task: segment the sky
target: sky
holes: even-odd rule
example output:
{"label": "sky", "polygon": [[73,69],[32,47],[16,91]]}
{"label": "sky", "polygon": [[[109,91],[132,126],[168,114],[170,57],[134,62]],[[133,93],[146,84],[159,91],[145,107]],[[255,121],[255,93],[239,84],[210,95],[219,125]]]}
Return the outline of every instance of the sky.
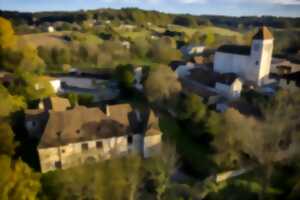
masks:
{"label": "sky", "polygon": [[113,8],[136,7],[148,10],[156,10],[173,13],[188,13],[198,15],[208,14],[213,15],[247,16],[259,16],[264,15],[283,16],[300,17],[300,0],[0,0],[0,9],[5,10],[28,11],[32,12],[39,11],[60,11],[62,10],[67,11],[84,9],[82,10],[104,8]]}

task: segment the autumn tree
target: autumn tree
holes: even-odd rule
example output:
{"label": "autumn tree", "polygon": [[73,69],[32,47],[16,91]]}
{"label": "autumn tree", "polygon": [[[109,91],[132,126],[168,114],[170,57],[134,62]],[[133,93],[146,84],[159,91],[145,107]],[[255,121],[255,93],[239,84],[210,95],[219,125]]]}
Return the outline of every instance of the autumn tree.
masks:
{"label": "autumn tree", "polygon": [[0,164],[1,168],[0,173],[0,199],[7,200],[16,200],[25,199],[32,200],[36,199],[38,193],[40,189],[39,174],[32,171],[30,167],[27,164],[20,160],[12,160],[11,157],[2,154],[0,157]]}
{"label": "autumn tree", "polygon": [[29,71],[42,72],[44,67],[44,63],[42,59],[38,56],[37,49],[26,42],[22,40],[14,34],[14,31],[12,27],[10,22],[4,18],[0,17],[0,67],[6,69],[13,71],[19,68],[23,70]]}
{"label": "autumn tree", "polygon": [[157,62],[167,64],[173,60],[177,60],[181,58],[181,54],[180,51],[173,47],[172,46],[172,42],[165,38],[162,38],[158,40],[152,42],[149,53],[149,56]]}
{"label": "autumn tree", "polygon": [[177,78],[176,74],[168,66],[160,65],[156,67],[150,71],[148,77],[145,82],[145,86],[146,94],[147,97],[150,102],[162,102],[167,101],[171,98],[177,95],[181,90],[181,85]]}
{"label": "autumn tree", "polygon": [[284,92],[280,92],[271,102],[268,106],[262,109],[263,116],[259,119],[251,117],[247,117],[241,114],[237,111],[231,109],[226,112],[224,118],[224,127],[223,132],[216,135],[214,143],[215,146],[218,151],[217,160],[219,164],[224,164],[229,167],[234,167],[243,166],[246,161],[259,166],[263,173],[261,177],[262,179],[262,188],[260,196],[260,199],[264,199],[272,174],[273,167],[275,163],[282,163],[282,161],[293,159],[295,155],[299,154],[298,146],[300,141],[299,135],[300,109],[300,97],[299,93],[286,91]]}
{"label": "autumn tree", "polygon": [[26,105],[23,98],[20,96],[15,95],[11,95],[7,89],[4,86],[0,85],[0,118],[8,117],[10,114],[11,113],[15,112],[22,109],[26,107]]}

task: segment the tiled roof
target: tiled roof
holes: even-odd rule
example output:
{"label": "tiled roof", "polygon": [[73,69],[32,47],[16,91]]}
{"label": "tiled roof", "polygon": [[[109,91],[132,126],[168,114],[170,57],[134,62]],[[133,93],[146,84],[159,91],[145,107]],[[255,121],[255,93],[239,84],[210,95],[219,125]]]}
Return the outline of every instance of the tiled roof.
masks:
{"label": "tiled roof", "polygon": [[250,55],[251,51],[251,47],[250,46],[238,45],[224,45],[220,47],[219,48],[217,51],[220,52],[232,54],[249,55]]}
{"label": "tiled roof", "polygon": [[75,142],[79,140],[86,140],[97,137],[94,132],[89,130],[90,127],[83,128],[83,125],[96,123],[101,121],[101,120],[106,118],[105,114],[101,110],[97,108],[90,108],[79,106],[71,110],[60,112],[50,112],[48,121],[44,132],[40,142],[39,147],[46,147],[55,146],[59,144],[65,144]]}
{"label": "tiled roof", "polygon": [[134,111],[133,110],[131,106],[130,105],[130,104],[120,104],[116,105],[108,105],[106,108],[106,112],[107,116],[108,116],[117,121],[127,126],[130,124],[129,118],[129,114]]}
{"label": "tiled roof", "polygon": [[43,101],[45,108],[45,109],[55,111],[63,111],[67,110],[67,108],[71,107],[69,100],[64,98],[58,97],[50,97],[48,98],[43,100]]}
{"label": "tiled roof", "polygon": [[141,133],[145,131],[145,129],[137,126],[140,124],[146,122],[147,124],[146,130],[150,129],[156,129],[156,131],[151,133],[155,134],[160,133],[159,129],[153,124],[158,121],[152,110],[145,119],[146,115],[142,114],[140,119],[144,122],[139,122],[136,114],[132,107],[128,104],[120,104],[120,105],[107,106],[107,116],[99,108],[89,108],[82,106],[78,106],[73,109],[60,112],[49,112],[49,119],[39,145],[39,148],[45,148],[64,144],[75,143],[81,141],[86,141],[90,140],[108,138],[128,135],[133,133],[133,130],[137,130],[139,128],[140,132],[134,132],[135,133]]}

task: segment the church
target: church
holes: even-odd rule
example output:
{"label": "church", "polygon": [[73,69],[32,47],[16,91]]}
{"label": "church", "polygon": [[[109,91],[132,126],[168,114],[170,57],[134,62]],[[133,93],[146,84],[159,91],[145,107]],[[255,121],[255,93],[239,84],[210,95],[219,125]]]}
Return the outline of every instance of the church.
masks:
{"label": "church", "polygon": [[271,65],[273,46],[274,39],[271,33],[267,27],[263,26],[258,31],[254,36],[252,42],[252,46],[227,45],[221,46],[217,51],[214,58],[214,71],[222,74],[229,73],[234,73],[238,75],[244,82],[258,86],[263,86],[269,82],[269,76]]}

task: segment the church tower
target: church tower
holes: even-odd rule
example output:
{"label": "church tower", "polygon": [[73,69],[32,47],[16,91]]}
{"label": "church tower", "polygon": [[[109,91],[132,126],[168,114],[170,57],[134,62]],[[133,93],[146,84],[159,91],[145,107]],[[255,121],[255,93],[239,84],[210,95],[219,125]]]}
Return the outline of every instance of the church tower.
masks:
{"label": "church tower", "polygon": [[266,83],[268,79],[270,71],[273,49],[273,45],[274,39],[271,33],[267,27],[263,26],[258,31],[253,38],[251,50],[251,69],[250,76],[252,76],[251,80],[256,80],[257,85],[260,86]]}

